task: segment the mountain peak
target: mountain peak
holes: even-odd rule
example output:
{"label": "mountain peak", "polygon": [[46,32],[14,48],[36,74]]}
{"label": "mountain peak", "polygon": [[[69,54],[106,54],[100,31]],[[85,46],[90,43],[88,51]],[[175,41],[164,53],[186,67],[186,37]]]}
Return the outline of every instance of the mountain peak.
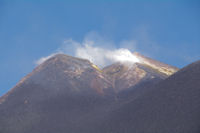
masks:
{"label": "mountain peak", "polygon": [[69,64],[74,65],[74,64],[81,65],[86,64],[83,66],[88,65],[89,65],[92,63],[88,60],[79,58],[71,56],[65,54],[59,53],[60,54],[56,54],[52,56],[52,57],[48,59],[44,62],[42,63],[43,65],[46,64],[53,64],[58,63],[60,62]]}
{"label": "mountain peak", "polygon": [[173,66],[171,66],[167,64],[157,61],[145,56],[140,54],[141,53],[135,52],[132,54],[134,55],[139,59],[141,64],[147,65],[147,66],[152,68],[156,70],[169,76],[178,71],[178,68],[177,68]]}
{"label": "mountain peak", "polygon": [[[98,67],[87,60],[63,54],[56,54],[51,57],[38,66],[29,74],[22,79],[19,83],[0,99],[0,103],[4,102],[7,97],[11,94],[22,88],[27,90],[25,91],[28,91],[33,92],[38,94],[40,92],[44,93],[46,95],[53,95],[53,96],[64,92],[67,94],[78,94],[82,92],[84,92],[85,95],[93,93],[96,94],[104,95],[104,91],[108,91],[106,90],[113,87],[111,85],[109,82],[102,72]],[[28,86],[30,87],[25,87],[23,86]]]}
{"label": "mountain peak", "polygon": [[199,125],[200,121],[199,117],[200,107],[199,105],[200,101],[199,97],[200,93],[200,61],[194,63],[180,70],[180,71],[169,77],[169,75],[178,69],[176,68],[144,56],[138,53],[134,53],[134,56],[140,60],[140,62],[130,63],[122,62],[118,62],[106,67],[102,70],[87,60],[69,56],[64,54],[60,54],[54,55],[35,68],[33,72],[28,75],[23,79],[8,93],[0,98],[0,132],[7,133],[43,133],[45,132],[52,133],[56,132],[63,133],[67,132],[72,133],[109,133],[113,132],[118,133],[148,132],[153,133],[157,132],[162,133],[189,133],[199,133]]}
{"label": "mountain peak", "polygon": [[[60,90],[63,91],[67,88],[71,88],[68,90],[70,93],[76,91],[76,92],[89,91],[97,92],[101,94],[107,94],[103,93],[111,88],[118,92],[121,90],[130,88],[147,81],[154,80],[152,83],[155,83],[160,80],[164,79],[179,69],[159,62],[144,56],[138,53],[133,53],[134,56],[140,60],[140,62],[134,63],[119,62],[106,67],[102,70],[88,60],[70,56],[65,54],[57,54],[52,56],[34,69],[32,72],[25,77],[8,93],[3,97],[7,97],[13,90],[17,90],[23,86],[28,84],[31,86],[39,86],[46,89],[51,93],[60,93]],[[85,88],[85,90],[79,88]],[[32,87],[28,88],[31,89]]]}
{"label": "mountain peak", "polygon": [[118,91],[125,89],[127,89],[148,81],[153,81],[150,83],[157,83],[157,82],[166,78],[177,71],[179,69],[178,68],[168,65],[152,59],[144,56],[138,53],[133,53],[134,57],[138,59],[139,61],[134,63],[124,62],[118,62],[106,67],[103,69],[103,73],[107,75],[111,78],[112,83],[115,89]]}

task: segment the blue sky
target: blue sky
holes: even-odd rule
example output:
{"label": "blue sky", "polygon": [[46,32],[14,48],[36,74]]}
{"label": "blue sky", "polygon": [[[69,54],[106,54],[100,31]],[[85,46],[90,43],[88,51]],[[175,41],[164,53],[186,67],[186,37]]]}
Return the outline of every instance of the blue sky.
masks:
{"label": "blue sky", "polygon": [[[200,0],[156,0],[152,1],[142,0],[143,1],[135,0],[104,0],[98,1],[86,0],[82,1],[76,0],[54,0],[49,1],[45,0],[0,0],[0,56],[0,95],[2,95],[15,85],[19,80],[30,72],[36,67],[35,62],[40,58],[54,53],[57,49],[62,48],[66,41],[70,39],[81,44],[88,36],[92,41],[94,38],[96,47],[119,48],[127,47],[127,45],[121,42],[131,42],[133,43],[128,43],[131,51],[137,51],[143,54],[166,63],[176,66],[180,68],[200,58]],[[72,45],[68,45],[64,47],[67,54],[74,55],[74,50]],[[113,47],[108,47],[109,43]],[[134,45],[133,47],[129,45]]]}

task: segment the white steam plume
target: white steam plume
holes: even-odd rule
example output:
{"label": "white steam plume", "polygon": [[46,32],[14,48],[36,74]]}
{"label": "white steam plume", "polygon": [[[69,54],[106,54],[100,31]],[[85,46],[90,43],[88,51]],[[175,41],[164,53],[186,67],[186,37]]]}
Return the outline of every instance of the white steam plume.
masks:
{"label": "white steam plume", "polygon": [[103,67],[107,65],[111,64],[115,62],[130,63],[134,63],[139,62],[139,59],[132,54],[128,49],[121,48],[119,49],[109,50],[98,47],[95,47],[91,45],[85,44],[85,45],[76,49],[76,51],[75,56],[77,57],[84,58],[89,60],[95,64],[101,67]]}
{"label": "white steam plume", "polygon": [[98,65],[100,67],[104,67],[115,62],[130,63],[134,63],[139,62],[139,59],[130,52],[127,48],[132,48],[132,50],[135,49],[135,41],[130,41],[124,40],[119,43],[118,46],[122,47],[120,48],[116,48],[116,44],[110,41],[105,41],[105,39],[102,39],[102,37],[92,32],[85,37],[82,43],[80,43],[71,39],[69,39],[65,40],[62,46],[54,53],[49,56],[40,58],[36,63],[38,65],[42,63],[53,56],[58,53],[62,53],[67,54],[81,58],[87,59],[89,60],[96,65]]}

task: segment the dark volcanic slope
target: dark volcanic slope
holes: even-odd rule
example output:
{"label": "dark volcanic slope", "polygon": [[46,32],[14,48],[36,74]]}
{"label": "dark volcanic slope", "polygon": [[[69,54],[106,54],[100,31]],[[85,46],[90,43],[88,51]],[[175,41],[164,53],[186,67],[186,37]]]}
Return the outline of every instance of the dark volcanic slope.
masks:
{"label": "dark volcanic slope", "polygon": [[175,74],[160,83],[149,92],[143,95],[137,99],[126,103],[118,109],[114,110],[107,115],[105,121],[102,122],[102,129],[106,129],[101,132],[108,133],[112,132],[117,133],[200,133],[200,71],[200,60],[184,68]]}
{"label": "dark volcanic slope", "polygon": [[198,130],[195,124],[199,120],[197,116],[199,111],[199,106],[196,104],[200,102],[197,96],[199,93],[198,87],[199,75],[199,63],[187,67],[168,79],[164,81],[154,88],[152,88],[156,83],[163,80],[173,73],[178,69],[162,63],[161,63],[138,54],[136,55],[143,61],[136,64],[128,65],[117,63],[110,66],[101,71],[98,67],[86,60],[81,59],[61,54],[57,54],[40,65],[31,73],[23,79],[9,92],[0,99],[0,133],[135,133],[179,133],[183,133],[190,130],[194,132]]}
{"label": "dark volcanic slope", "polygon": [[42,64],[35,69],[32,73],[27,76],[7,94],[0,98],[0,133],[63,133],[73,131],[80,128],[78,128],[80,122],[84,126],[84,120],[90,118],[88,115],[95,116],[95,113],[105,108],[112,97],[113,93],[112,92],[111,86],[98,69],[97,67],[88,61],[60,54],[53,57]]}

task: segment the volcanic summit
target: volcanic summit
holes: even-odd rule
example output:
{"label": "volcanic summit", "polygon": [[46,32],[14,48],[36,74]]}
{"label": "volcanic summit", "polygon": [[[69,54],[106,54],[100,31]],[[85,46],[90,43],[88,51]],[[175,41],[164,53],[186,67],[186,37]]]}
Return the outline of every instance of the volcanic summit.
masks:
{"label": "volcanic summit", "polygon": [[[180,70],[177,68],[160,62],[144,56],[138,53],[132,55],[140,61],[132,63],[124,62],[116,62],[102,69],[87,60],[74,57],[63,54],[59,54],[55,55],[38,66],[29,74],[22,79],[19,83],[6,94],[0,98],[0,132],[5,133],[53,133],[57,132],[62,133],[112,133],[110,132],[119,133],[155,133],[157,132],[162,133],[177,132],[185,133],[191,131],[195,133],[199,132],[199,115],[200,109],[198,105],[199,101],[198,95],[200,91],[199,87],[199,61],[193,64]],[[193,122],[189,123],[190,120],[194,120]]]}

